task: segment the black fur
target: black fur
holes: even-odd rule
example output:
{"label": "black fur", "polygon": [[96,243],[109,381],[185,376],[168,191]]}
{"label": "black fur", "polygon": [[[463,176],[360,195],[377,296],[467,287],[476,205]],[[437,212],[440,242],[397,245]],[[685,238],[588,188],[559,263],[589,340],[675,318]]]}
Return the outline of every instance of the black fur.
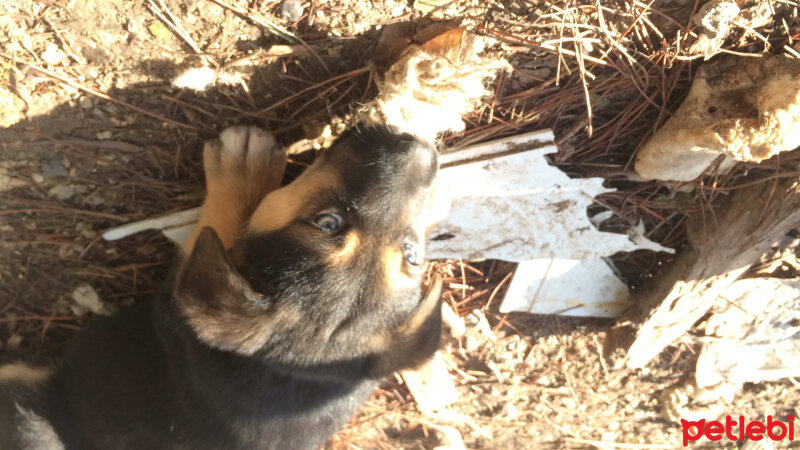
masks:
{"label": "black fur", "polygon": [[[0,392],[0,445],[3,449],[26,448],[21,434],[24,410],[49,421],[66,449],[310,449],[320,445],[346,422],[383,377],[395,370],[416,365],[432,355],[440,341],[440,282],[424,297],[419,286],[419,270],[403,262],[404,285],[394,288],[382,262],[386,249],[401,248],[407,240],[422,245],[422,229],[416,222],[436,170],[435,152],[425,143],[382,127],[362,127],[342,137],[318,162],[336,170],[341,183],[311,200],[303,215],[281,230],[250,230],[227,254],[212,229],[203,230],[191,256],[180,265],[168,294],[88,325],[71,344],[55,372],[34,398]],[[345,215],[346,227],[336,233],[322,233],[309,222],[318,211],[334,209]],[[326,256],[340,249],[350,231],[362,236],[355,256],[337,265],[326,263]]]}

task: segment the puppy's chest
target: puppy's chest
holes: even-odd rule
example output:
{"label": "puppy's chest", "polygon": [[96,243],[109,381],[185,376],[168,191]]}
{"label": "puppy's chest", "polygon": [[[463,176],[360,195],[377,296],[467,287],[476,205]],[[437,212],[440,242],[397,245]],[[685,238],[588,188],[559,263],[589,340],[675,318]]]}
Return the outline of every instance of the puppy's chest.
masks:
{"label": "puppy's chest", "polygon": [[312,449],[321,445],[347,422],[375,388],[377,383],[371,380],[348,386],[331,386],[327,390],[324,385],[309,389],[304,389],[297,386],[271,386],[269,390],[276,389],[277,396],[269,395],[259,402],[246,401],[234,406],[227,417],[222,418],[239,448],[245,449]]}

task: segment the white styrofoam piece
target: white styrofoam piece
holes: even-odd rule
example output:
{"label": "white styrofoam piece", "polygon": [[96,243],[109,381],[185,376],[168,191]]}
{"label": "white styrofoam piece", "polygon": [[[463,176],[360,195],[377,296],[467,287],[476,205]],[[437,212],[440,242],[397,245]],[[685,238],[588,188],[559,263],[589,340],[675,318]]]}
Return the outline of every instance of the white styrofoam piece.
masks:
{"label": "white styrofoam piece", "polygon": [[616,317],[627,307],[629,294],[627,286],[615,276],[612,270],[603,259],[595,258],[583,261],[572,259],[537,259],[520,262],[499,311],[503,313],[515,311],[542,314],[557,314],[571,316]]}
{"label": "white styrofoam piece", "polygon": [[[498,259],[508,261],[523,261],[542,258],[571,259],[593,259],[623,251],[646,249],[661,251],[671,251],[638,235],[635,228],[631,235],[603,232],[593,226],[586,214],[586,209],[598,194],[615,191],[604,187],[602,178],[569,178],[564,172],[548,164],[545,155],[555,153],[557,149],[549,131],[529,133],[466,148],[456,153],[461,161],[467,161],[487,155],[502,155],[504,149],[509,154],[443,168],[436,181],[436,195],[449,195],[451,202],[449,216],[433,228],[426,250],[426,257],[433,259]],[[448,161],[443,157],[443,167]]]}

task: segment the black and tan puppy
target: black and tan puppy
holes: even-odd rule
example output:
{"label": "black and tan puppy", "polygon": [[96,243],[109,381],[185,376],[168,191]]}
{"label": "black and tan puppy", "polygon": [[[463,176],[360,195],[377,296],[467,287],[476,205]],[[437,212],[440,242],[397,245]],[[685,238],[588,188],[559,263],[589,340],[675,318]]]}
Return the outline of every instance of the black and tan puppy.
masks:
{"label": "black and tan puppy", "polygon": [[207,145],[204,156],[208,189],[199,224],[183,249],[183,256],[168,295],[87,326],[66,353],[63,361],[47,378],[0,387],[0,449],[302,449],[318,447],[350,418],[381,378],[399,369],[416,365],[433,354],[440,340],[439,282],[424,295],[421,289],[423,239],[431,184],[437,170],[436,154],[432,147],[411,136],[380,127],[359,127],[344,135],[295,181],[277,190],[287,159],[269,134],[253,127],[234,127],[222,133],[220,140]]}

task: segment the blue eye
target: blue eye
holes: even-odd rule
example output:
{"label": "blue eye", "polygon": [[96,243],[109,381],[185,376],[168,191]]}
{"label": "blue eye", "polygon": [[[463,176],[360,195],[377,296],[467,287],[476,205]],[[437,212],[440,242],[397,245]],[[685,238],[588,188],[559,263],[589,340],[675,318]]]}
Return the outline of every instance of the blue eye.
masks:
{"label": "blue eye", "polygon": [[340,214],[334,213],[324,213],[316,216],[313,220],[313,224],[323,231],[329,233],[333,233],[337,231],[341,228],[343,222],[343,218]]}
{"label": "blue eye", "polygon": [[403,247],[403,254],[406,261],[411,265],[418,266],[422,264],[422,259],[420,256],[416,245],[409,242],[406,242]]}

